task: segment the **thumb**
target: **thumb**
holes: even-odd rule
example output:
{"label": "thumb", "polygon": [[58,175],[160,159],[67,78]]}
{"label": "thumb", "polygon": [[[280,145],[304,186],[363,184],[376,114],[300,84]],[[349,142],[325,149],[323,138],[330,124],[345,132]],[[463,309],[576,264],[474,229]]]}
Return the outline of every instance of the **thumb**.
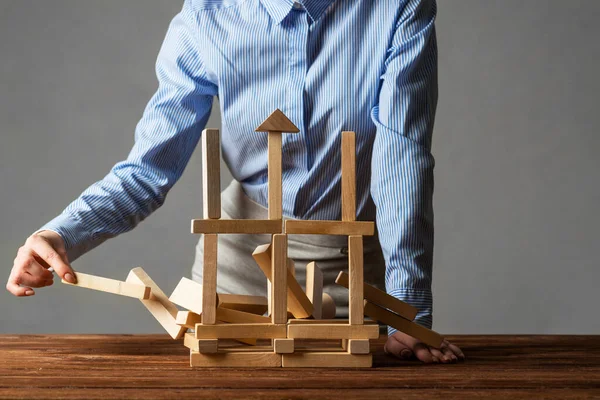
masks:
{"label": "thumb", "polygon": [[396,337],[392,335],[388,339],[385,345],[384,350],[386,353],[394,356],[401,359],[406,359],[404,360],[410,359],[413,355],[413,351],[405,344],[399,341]]}

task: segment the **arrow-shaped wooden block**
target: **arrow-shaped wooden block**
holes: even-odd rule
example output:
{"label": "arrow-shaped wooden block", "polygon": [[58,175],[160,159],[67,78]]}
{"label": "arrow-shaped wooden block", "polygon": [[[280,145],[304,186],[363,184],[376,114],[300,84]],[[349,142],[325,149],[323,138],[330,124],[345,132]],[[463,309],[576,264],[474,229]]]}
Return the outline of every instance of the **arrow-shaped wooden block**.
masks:
{"label": "arrow-shaped wooden block", "polygon": [[282,133],[298,133],[299,129],[289,120],[281,110],[277,109],[255,129],[256,132],[268,132],[268,218],[276,220],[282,219]]}
{"label": "arrow-shaped wooden block", "polygon": [[[288,310],[296,318],[307,318],[311,316],[313,312],[313,305],[294,276],[291,270],[287,267],[287,303]],[[266,244],[257,247],[253,254],[255,260],[269,281],[271,281],[271,244]]]}

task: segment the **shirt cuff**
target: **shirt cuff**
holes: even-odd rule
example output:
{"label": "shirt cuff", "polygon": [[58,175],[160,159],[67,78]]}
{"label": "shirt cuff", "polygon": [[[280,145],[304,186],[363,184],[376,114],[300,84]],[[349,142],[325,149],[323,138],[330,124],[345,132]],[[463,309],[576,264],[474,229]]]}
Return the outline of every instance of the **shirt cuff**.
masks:
{"label": "shirt cuff", "polygon": [[[400,289],[395,289],[387,292],[392,296],[413,306],[418,309],[418,312],[414,322],[431,330],[432,324],[432,294],[430,290]],[[390,336],[398,330],[389,326],[388,327],[388,336]]]}
{"label": "shirt cuff", "polygon": [[88,251],[95,247],[103,241],[95,239],[93,233],[88,231],[85,227],[79,220],[67,213],[62,213],[39,229],[36,233],[45,230],[53,231],[61,236],[65,243],[65,247],[67,251],[69,262],[72,262]]}

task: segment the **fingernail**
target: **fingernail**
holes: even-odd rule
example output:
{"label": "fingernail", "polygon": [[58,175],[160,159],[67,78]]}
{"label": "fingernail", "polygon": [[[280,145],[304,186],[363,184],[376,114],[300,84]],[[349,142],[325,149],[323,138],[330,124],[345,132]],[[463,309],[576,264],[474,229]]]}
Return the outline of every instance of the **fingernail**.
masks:
{"label": "fingernail", "polygon": [[402,350],[400,354],[403,359],[408,359],[412,356],[412,352],[409,350],[406,349]]}
{"label": "fingernail", "polygon": [[76,283],[74,278],[72,274],[70,273],[66,273],[64,276],[64,278],[67,282],[72,283]]}
{"label": "fingernail", "polygon": [[34,293],[34,291],[32,290],[28,290],[24,293],[28,296],[33,295]]}
{"label": "fingernail", "polygon": [[450,358],[446,356],[443,356],[443,361],[447,361],[446,362],[450,361]]}

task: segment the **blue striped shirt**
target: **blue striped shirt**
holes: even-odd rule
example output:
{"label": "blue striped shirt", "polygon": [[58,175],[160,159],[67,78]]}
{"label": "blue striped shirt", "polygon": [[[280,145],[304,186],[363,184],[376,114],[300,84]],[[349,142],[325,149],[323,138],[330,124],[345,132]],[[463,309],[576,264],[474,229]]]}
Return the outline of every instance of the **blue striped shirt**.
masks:
{"label": "blue striped shirt", "polygon": [[283,211],[286,216],[304,219],[341,219],[340,131],[355,130],[357,137],[357,219],[375,220],[386,263],[386,291],[420,309],[416,322],[431,327],[432,301],[433,212],[432,205],[434,159],[430,151],[437,97],[437,54],[435,28],[436,5],[434,0],[306,0],[295,3],[291,0],[188,0],[170,25],[155,65],[159,85],[136,128],[134,145],[127,159],[115,165],[107,176],[84,191],[64,212],[42,228],[57,231],[64,239],[72,260],[109,238],[130,230],[164,203],[165,197],[182,173],[207,122],[216,95],[222,113],[222,155],[234,178],[241,182],[251,200],[267,205],[267,135],[253,131],[275,108],[279,108],[301,129],[299,134],[283,136]]}

